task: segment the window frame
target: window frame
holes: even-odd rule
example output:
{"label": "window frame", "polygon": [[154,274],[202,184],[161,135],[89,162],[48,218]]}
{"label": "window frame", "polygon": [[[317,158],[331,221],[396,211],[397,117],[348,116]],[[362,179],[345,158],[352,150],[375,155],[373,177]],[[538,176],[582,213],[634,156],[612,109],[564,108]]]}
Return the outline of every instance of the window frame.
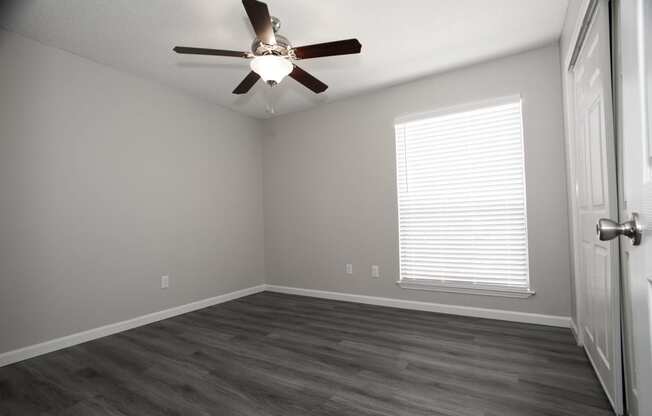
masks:
{"label": "window frame", "polygon": [[526,279],[527,285],[521,287],[493,284],[452,281],[446,281],[442,279],[424,279],[404,278],[402,274],[402,252],[400,240],[400,199],[398,183],[398,161],[395,157],[395,177],[397,184],[396,194],[397,198],[397,224],[399,268],[399,279],[396,283],[399,287],[406,289],[432,291],[516,298],[527,298],[537,293],[533,290],[530,266],[530,245],[528,229],[526,168],[525,161],[526,150],[524,120],[524,100],[520,94],[501,97],[447,107],[430,111],[399,116],[394,119],[394,134],[395,156],[398,155],[398,138],[396,132],[396,127],[402,124],[459,113],[466,112],[520,102],[521,139],[523,152],[521,158],[523,178],[526,253]]}

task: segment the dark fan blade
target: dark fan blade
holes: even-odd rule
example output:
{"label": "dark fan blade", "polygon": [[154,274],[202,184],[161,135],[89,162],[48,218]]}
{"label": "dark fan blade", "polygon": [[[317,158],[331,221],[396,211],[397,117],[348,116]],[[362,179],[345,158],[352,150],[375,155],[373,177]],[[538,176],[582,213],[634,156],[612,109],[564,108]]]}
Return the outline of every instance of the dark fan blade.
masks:
{"label": "dark fan blade", "polygon": [[272,45],[276,44],[276,41],[267,5],[265,3],[255,0],[241,0],[251,22],[258,39],[267,44]]}
{"label": "dark fan blade", "polygon": [[233,94],[237,94],[239,95],[247,93],[260,78],[260,77],[256,72],[251,71],[238,86],[234,89]]}
{"label": "dark fan blade", "polygon": [[360,43],[357,39],[347,39],[349,40],[344,40],[310,45],[294,48],[294,52],[297,59],[305,59],[322,57],[339,55],[354,54],[360,53],[362,47]]}
{"label": "dark fan blade", "polygon": [[309,89],[316,93],[320,93],[326,90],[328,86],[319,80],[300,68],[294,64],[294,70],[288,75]]}
{"label": "dark fan blade", "polygon": [[234,51],[228,50],[208,49],[204,48],[184,47],[176,46],[173,50],[180,54],[192,54],[203,55],[220,56],[237,57],[246,58],[250,55],[246,52]]}

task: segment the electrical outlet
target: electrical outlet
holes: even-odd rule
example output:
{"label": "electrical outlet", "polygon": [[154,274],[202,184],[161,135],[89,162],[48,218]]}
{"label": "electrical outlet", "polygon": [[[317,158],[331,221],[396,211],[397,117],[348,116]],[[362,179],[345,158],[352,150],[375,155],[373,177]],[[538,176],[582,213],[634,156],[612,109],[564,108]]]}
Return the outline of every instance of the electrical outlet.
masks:
{"label": "electrical outlet", "polygon": [[169,276],[166,275],[161,277],[161,289],[167,289],[169,286]]}
{"label": "electrical outlet", "polygon": [[380,278],[379,267],[378,265],[372,265],[371,268],[371,277],[376,279]]}
{"label": "electrical outlet", "polygon": [[346,264],[346,274],[352,275],[353,273],[353,265],[351,264]]}

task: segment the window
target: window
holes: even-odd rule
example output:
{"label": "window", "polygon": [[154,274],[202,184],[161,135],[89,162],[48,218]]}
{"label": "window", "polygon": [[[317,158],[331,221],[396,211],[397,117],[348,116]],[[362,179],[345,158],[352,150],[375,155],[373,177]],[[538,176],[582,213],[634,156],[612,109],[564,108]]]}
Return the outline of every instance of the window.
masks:
{"label": "window", "polygon": [[395,127],[396,138],[400,261],[400,286],[406,288],[436,290],[504,296],[525,297],[534,293],[529,286],[526,204],[521,99],[512,97],[418,116],[399,119]]}

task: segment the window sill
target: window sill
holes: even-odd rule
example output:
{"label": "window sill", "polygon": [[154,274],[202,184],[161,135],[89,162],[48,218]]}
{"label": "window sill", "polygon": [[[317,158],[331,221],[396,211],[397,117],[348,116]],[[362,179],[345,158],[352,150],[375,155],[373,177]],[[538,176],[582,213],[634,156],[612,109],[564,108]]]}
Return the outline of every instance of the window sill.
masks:
{"label": "window sill", "polygon": [[397,281],[397,285],[404,289],[419,290],[433,291],[466,294],[492,296],[516,298],[527,298],[535,294],[535,291],[525,288],[507,288],[491,286],[471,285],[463,285],[448,283],[434,282],[419,280],[412,280],[405,279]]}

